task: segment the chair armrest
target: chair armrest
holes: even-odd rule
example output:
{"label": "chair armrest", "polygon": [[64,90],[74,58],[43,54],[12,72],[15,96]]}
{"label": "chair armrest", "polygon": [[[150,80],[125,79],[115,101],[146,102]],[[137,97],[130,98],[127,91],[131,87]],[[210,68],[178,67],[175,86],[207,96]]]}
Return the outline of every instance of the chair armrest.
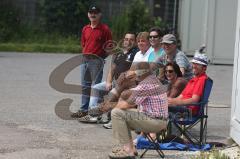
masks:
{"label": "chair armrest", "polygon": [[174,107],[183,106],[181,107],[188,106],[196,106],[200,107],[202,104],[206,104],[208,102],[197,102],[199,103],[195,103],[182,105],[172,106]]}

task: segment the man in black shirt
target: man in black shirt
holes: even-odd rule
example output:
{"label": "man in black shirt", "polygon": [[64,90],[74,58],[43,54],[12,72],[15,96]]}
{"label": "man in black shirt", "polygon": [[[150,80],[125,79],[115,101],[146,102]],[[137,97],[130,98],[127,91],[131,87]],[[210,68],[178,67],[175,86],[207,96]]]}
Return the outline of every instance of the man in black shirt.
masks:
{"label": "man in black shirt", "polygon": [[[108,85],[112,84],[113,81],[116,81],[122,72],[125,72],[130,69],[132,63],[135,55],[139,50],[135,45],[135,39],[136,39],[134,34],[127,33],[125,36],[123,44],[123,52],[116,54],[113,55],[113,61],[110,69],[109,72],[107,79],[107,85],[110,84]],[[108,87],[110,88],[112,87]],[[109,90],[111,89],[107,89]]]}

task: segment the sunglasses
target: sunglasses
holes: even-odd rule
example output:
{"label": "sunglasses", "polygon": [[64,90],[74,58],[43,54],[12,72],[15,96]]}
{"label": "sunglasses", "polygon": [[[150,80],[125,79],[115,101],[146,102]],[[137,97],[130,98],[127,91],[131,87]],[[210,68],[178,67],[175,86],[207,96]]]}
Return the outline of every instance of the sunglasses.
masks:
{"label": "sunglasses", "polygon": [[99,12],[97,11],[89,11],[90,14],[99,14]]}
{"label": "sunglasses", "polygon": [[149,39],[153,38],[156,39],[154,38],[159,38],[159,36],[157,35],[153,35],[155,36],[149,36]]}
{"label": "sunglasses", "polygon": [[165,73],[173,73],[175,71],[173,70],[165,70]]}

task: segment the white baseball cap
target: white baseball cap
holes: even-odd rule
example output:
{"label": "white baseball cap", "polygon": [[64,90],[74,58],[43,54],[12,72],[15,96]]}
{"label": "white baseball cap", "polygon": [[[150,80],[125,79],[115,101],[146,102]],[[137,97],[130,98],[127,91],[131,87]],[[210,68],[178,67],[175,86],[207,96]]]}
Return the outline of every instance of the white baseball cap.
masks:
{"label": "white baseball cap", "polygon": [[193,63],[195,63],[207,66],[208,64],[208,59],[206,55],[207,54],[202,54],[197,52],[197,54],[196,52],[192,60],[190,61]]}

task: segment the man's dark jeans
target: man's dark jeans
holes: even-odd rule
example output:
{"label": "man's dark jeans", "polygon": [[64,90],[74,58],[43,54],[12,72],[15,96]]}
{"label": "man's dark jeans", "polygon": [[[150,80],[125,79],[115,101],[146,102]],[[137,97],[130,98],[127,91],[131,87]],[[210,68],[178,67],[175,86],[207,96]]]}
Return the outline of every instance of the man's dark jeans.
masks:
{"label": "man's dark jeans", "polygon": [[104,61],[102,58],[97,58],[83,58],[83,62],[80,66],[81,85],[82,87],[82,103],[80,107],[80,111],[84,111],[84,112],[88,111],[89,103],[91,92],[91,86],[97,84],[101,82],[102,80],[103,73]]}

